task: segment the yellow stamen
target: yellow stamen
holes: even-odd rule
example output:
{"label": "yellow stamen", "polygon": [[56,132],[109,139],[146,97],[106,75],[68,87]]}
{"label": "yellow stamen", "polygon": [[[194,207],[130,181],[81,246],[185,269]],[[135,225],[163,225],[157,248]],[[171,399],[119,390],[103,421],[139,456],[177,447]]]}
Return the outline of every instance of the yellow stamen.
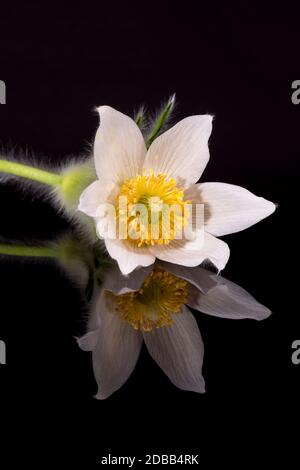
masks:
{"label": "yellow stamen", "polygon": [[174,275],[159,268],[155,268],[146,278],[142,286],[139,291],[116,296],[117,311],[121,319],[127,322],[136,330],[150,331],[154,328],[170,325],[173,323],[172,315],[180,313],[182,305],[187,302],[188,292],[188,283],[184,280],[179,278]]}
{"label": "yellow stamen", "polygon": [[174,178],[169,178],[164,174],[160,174],[156,175],[151,171],[149,175],[138,175],[134,178],[124,182],[116,201],[117,211],[117,219],[120,233],[120,226],[124,234],[124,238],[128,239],[138,247],[159,244],[167,244],[179,234],[180,239],[183,228],[188,225],[189,213],[188,205],[190,201],[184,200],[184,191],[176,185]]}

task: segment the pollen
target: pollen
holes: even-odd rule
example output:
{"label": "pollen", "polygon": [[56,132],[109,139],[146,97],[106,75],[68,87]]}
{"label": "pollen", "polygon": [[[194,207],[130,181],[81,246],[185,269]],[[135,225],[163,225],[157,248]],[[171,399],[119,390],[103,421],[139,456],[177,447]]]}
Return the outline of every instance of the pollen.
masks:
{"label": "pollen", "polygon": [[123,294],[116,297],[117,312],[122,320],[127,322],[136,330],[148,331],[165,326],[170,326],[173,322],[173,315],[180,313],[182,305],[187,302],[188,292],[188,283],[184,280],[179,278],[174,275],[159,268],[155,268],[146,278],[142,286],[139,291]]}
{"label": "pollen", "polygon": [[138,247],[168,244],[175,238],[182,238],[182,230],[188,223],[190,213],[189,208],[190,201],[184,199],[184,192],[182,188],[178,187],[174,178],[169,178],[164,174],[160,173],[156,175],[151,170],[150,174],[137,175],[135,178],[127,180],[122,185],[116,201],[116,206],[118,229],[120,238],[125,238]]}

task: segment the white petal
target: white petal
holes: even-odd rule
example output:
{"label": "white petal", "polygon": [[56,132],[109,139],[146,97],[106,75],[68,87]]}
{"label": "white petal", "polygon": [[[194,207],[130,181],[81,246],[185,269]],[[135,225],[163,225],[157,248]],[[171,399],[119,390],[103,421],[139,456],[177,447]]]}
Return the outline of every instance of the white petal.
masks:
{"label": "white petal", "polygon": [[93,352],[93,365],[95,377],[98,384],[98,392],[95,398],[104,399],[120,388],[128,379],[135,367],[140,352],[142,341],[142,335],[136,331],[128,324],[120,320],[117,314],[107,311],[103,311],[101,318],[101,325],[99,332],[97,345]]}
{"label": "white petal", "polygon": [[96,134],[94,145],[94,155],[96,171],[99,179],[104,178],[110,179],[120,185],[124,180],[135,177],[137,173],[141,172],[143,163],[146,153],[146,146],[142,135],[136,123],[129,117],[108,106],[100,106],[98,110],[100,117],[100,125]]}
{"label": "white petal", "polygon": [[220,236],[241,231],[251,226],[273,213],[276,207],[273,203],[261,197],[256,196],[244,188],[234,185],[222,183],[204,183],[197,185],[200,195],[200,199],[205,205],[205,229],[210,233],[216,236]]}
{"label": "white petal", "polygon": [[187,267],[165,262],[159,262],[159,264],[164,270],[169,272],[180,278],[184,279],[194,286],[203,293],[206,293],[219,284],[215,278],[214,273],[200,267]]}
{"label": "white petal", "polygon": [[147,248],[141,248],[135,247],[129,243],[125,240],[113,239],[106,239],[105,242],[106,248],[110,256],[117,261],[122,274],[126,275],[131,273],[135,269],[140,266],[144,267],[149,266],[154,263],[155,257],[151,254]]}
{"label": "white petal", "polygon": [[79,346],[82,350],[87,351],[93,351],[97,344],[99,332],[99,329],[101,325],[101,319],[100,317],[102,309],[105,307],[105,292],[103,288],[99,289],[99,288],[95,282],[93,297],[90,302],[88,316],[87,333],[80,338],[76,338]]}
{"label": "white petal", "polygon": [[99,330],[97,329],[98,330],[90,331],[81,337],[80,338],[76,338],[77,340],[78,346],[84,351],[93,351],[96,347],[98,340],[99,334]]}
{"label": "white petal", "polygon": [[112,181],[104,180],[96,180],[84,190],[80,197],[79,203],[78,210],[86,214],[91,217],[96,217],[99,206],[108,200],[111,192],[115,186]]}
{"label": "white petal", "polygon": [[212,130],[212,116],[208,115],[200,115],[187,117],[153,141],[147,153],[143,167],[148,171],[152,169],[156,173],[163,173],[170,177],[174,177],[178,183],[185,187],[197,181],[201,176],[209,159],[208,140]]}
{"label": "white petal", "polygon": [[121,295],[126,293],[135,291],[139,290],[145,279],[152,269],[152,266],[138,268],[128,275],[123,275],[117,266],[115,266],[109,270],[103,283],[103,287],[104,289],[114,293],[116,295]]}
{"label": "white petal", "polygon": [[204,351],[204,345],[195,319],[185,306],[182,313],[174,314],[174,323],[170,326],[162,327],[152,331],[143,333],[144,339],[150,354],[174,384],[181,389],[202,393],[205,391],[205,384],[202,375],[202,367]]}
{"label": "white petal", "polygon": [[225,242],[205,232],[203,237],[201,232],[198,237],[198,232],[195,240],[191,241],[187,241],[175,240],[168,245],[164,246],[156,246],[150,248],[151,253],[161,260],[185,266],[192,267],[197,266],[206,260],[211,261],[216,266],[218,270],[222,270],[225,266],[229,258],[229,247]]}
{"label": "white petal", "polygon": [[260,320],[267,318],[272,313],[269,309],[256,301],[249,293],[239,286],[220,276],[214,276],[219,285],[205,294],[200,293],[189,302],[190,306],[200,311],[214,316],[235,319],[242,319],[246,318]]}

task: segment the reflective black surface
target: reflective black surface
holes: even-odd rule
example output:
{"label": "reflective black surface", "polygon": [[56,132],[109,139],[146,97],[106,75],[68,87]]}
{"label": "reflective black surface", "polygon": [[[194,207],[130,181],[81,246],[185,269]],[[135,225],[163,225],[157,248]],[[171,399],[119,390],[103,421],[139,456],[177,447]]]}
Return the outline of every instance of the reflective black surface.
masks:
{"label": "reflective black surface", "polygon": [[[96,391],[90,355],[79,350],[73,337],[84,332],[84,307],[76,290],[55,264],[1,259],[1,297],[0,338],[7,343],[7,366],[0,366],[1,394],[1,433],[14,446],[8,457],[10,462],[52,461],[72,464],[82,459],[95,463],[109,452],[119,455],[141,455],[145,453],[198,453],[212,464],[217,459],[228,464],[239,459],[270,462],[280,456],[291,460],[295,454],[297,434],[292,430],[299,420],[298,410],[300,366],[291,363],[291,343],[300,337],[298,298],[298,174],[300,106],[291,102],[291,83],[300,77],[297,46],[299,42],[299,21],[293,5],[280,8],[249,4],[205,6],[197,3],[169,2],[168,8],[152,4],[80,6],[54,8],[29,2],[17,8],[9,4],[1,6],[0,29],[0,79],[7,83],[7,105],[0,105],[0,138],[5,152],[15,146],[21,154],[32,152],[37,160],[51,165],[87,153],[99,121],[93,110],[95,105],[109,104],[126,113],[132,113],[142,102],[154,110],[166,96],[175,91],[178,98],[177,119],[193,114],[210,112],[216,116],[210,144],[211,158],[202,181],[221,181],[240,185],[280,205],[274,215],[248,230],[224,238],[231,248],[231,257],[223,275],[239,284],[274,312],[270,318],[260,323],[248,320],[237,322],[196,314],[205,345],[204,371],[207,387],[206,396],[176,390],[144,350],[132,376],[123,388],[106,401],[99,402],[91,398]],[[64,231],[69,226],[49,205],[11,183],[0,187],[1,211],[0,240],[49,239]]]}

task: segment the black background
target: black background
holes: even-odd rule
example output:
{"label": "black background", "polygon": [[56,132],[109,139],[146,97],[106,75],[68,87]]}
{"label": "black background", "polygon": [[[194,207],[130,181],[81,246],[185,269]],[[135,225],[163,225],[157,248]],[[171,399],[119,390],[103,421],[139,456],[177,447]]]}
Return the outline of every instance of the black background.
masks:
{"label": "black background", "polygon": [[[204,181],[222,181],[240,185],[279,204],[274,215],[246,231],[225,238],[231,248],[231,258],[223,274],[241,285],[275,313],[265,322],[224,320],[196,314],[205,345],[204,375],[207,386],[206,396],[183,392],[173,386],[144,350],[135,371],[123,388],[106,401],[99,402],[91,398],[96,391],[90,355],[79,350],[72,336],[84,332],[83,307],[78,293],[54,264],[1,259],[1,299],[0,338],[7,343],[7,366],[0,366],[1,394],[1,460],[7,450],[10,463],[38,463],[42,467],[50,460],[68,465],[86,459],[88,469],[105,454],[143,456],[143,452],[172,453],[200,453],[200,461],[243,464],[250,461],[257,465],[295,457],[299,438],[299,367],[291,363],[291,343],[300,337],[298,272],[298,213],[297,209],[300,107],[291,103],[291,82],[300,78],[299,55],[299,13],[293,3],[256,5],[252,2],[208,4],[204,2],[121,2],[52,5],[31,2],[15,7],[9,1],[1,5],[0,26],[0,77],[7,85],[7,105],[0,105],[0,141],[4,154],[9,151],[53,165],[87,153],[98,124],[95,105],[108,104],[130,115],[144,102],[152,112],[170,93],[177,92],[176,120],[191,114],[211,113],[215,115],[214,128],[210,142],[211,160],[203,176]],[[51,239],[69,225],[30,191],[21,191],[11,182],[0,187],[1,211],[0,240]]]}

